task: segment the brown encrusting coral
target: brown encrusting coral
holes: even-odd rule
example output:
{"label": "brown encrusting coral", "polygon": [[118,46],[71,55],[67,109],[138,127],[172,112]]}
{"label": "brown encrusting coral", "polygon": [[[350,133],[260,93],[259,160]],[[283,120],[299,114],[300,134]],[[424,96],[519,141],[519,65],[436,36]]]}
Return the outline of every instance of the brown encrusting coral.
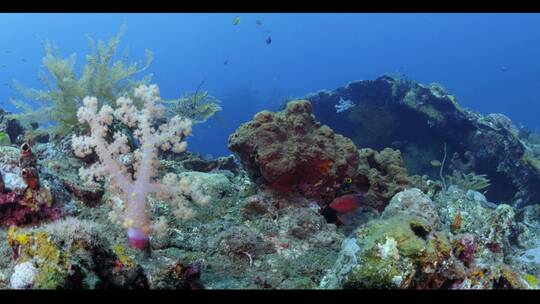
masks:
{"label": "brown encrusting coral", "polygon": [[359,160],[356,147],[351,140],[333,132],[329,127],[318,122],[312,112],[311,104],[307,101],[300,100],[290,102],[284,111],[275,113],[264,111],[257,113],[253,120],[240,126],[235,133],[229,137],[229,149],[238,155],[242,163],[252,179],[258,183],[268,185],[272,189],[279,192],[297,192],[311,198],[320,198],[327,201],[332,199],[345,178],[355,176]]}
{"label": "brown encrusting coral", "polygon": [[360,160],[356,185],[359,189],[368,189],[364,197],[364,204],[377,210],[382,211],[390,201],[393,196],[397,193],[408,188],[417,187],[427,192],[427,184],[417,176],[413,177],[408,176],[400,151],[387,148],[379,152],[369,148],[359,149]]}

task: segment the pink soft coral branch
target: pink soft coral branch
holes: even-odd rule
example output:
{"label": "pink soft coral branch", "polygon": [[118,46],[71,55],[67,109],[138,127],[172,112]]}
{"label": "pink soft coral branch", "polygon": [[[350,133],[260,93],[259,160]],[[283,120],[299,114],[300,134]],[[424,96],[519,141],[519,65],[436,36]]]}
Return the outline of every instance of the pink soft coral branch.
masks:
{"label": "pink soft coral branch", "polygon": [[[125,205],[124,214],[120,217],[128,230],[128,236],[131,245],[138,248],[147,246],[147,241],[150,228],[150,217],[146,200],[148,194],[166,192],[173,194],[179,192],[171,187],[166,187],[158,180],[154,180],[159,163],[157,159],[157,148],[167,150],[171,148],[173,152],[178,153],[185,151],[187,145],[183,138],[191,134],[191,121],[177,116],[155,129],[154,124],[156,118],[161,118],[164,112],[164,107],[158,104],[160,100],[158,87],[154,85],[146,86],[142,85],[135,90],[135,97],[141,99],[144,103],[143,109],[137,110],[131,99],[123,97],[117,99],[117,109],[113,110],[110,106],[104,104],[98,112],[98,100],[94,97],[84,97],[83,105],[78,112],[78,118],[80,122],[89,124],[91,133],[89,136],[73,136],[72,145],[75,153],[78,157],[83,157],[95,152],[100,160],[88,168],[81,168],[79,172],[82,180],[91,183],[108,178],[110,191],[119,194]],[[139,141],[140,145],[133,153],[134,161],[133,167],[135,174],[129,174],[127,166],[120,161],[120,157],[129,153],[130,149],[127,136],[119,132],[114,133],[113,141],[109,143],[106,139],[115,118],[133,130],[133,136]]]}

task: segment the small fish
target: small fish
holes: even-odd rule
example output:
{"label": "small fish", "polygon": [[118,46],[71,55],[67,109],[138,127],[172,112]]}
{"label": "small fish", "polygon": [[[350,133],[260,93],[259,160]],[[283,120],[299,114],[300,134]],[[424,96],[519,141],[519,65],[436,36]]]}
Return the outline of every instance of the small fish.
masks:
{"label": "small fish", "polygon": [[268,36],[265,42],[267,43],[265,44],[269,44],[268,45],[272,43],[272,39],[271,36]]}
{"label": "small fish", "polygon": [[507,72],[507,70],[508,70],[506,66],[503,66],[500,68],[501,72]]}
{"label": "small fish", "polygon": [[332,209],[338,214],[342,214],[351,212],[356,210],[361,204],[365,195],[359,193],[357,194],[349,194],[345,195],[335,198],[329,206]]}
{"label": "small fish", "polygon": [[10,54],[11,52],[11,50],[5,50],[5,53]]}
{"label": "small fish", "polygon": [[440,161],[438,160],[433,160],[429,163],[434,167],[440,167],[442,165]]}
{"label": "small fish", "polygon": [[21,58],[22,63],[23,62],[26,62],[26,59],[25,58]]}
{"label": "small fish", "polygon": [[239,16],[238,16],[234,18],[232,24],[236,26],[236,25],[240,24],[241,19],[240,18]]}
{"label": "small fish", "polygon": [[260,25],[259,26],[263,24],[261,20],[256,20],[256,25]]}
{"label": "small fish", "polygon": [[355,194],[349,194],[341,196],[333,200],[332,203],[321,210],[321,215],[326,219],[328,223],[335,223],[339,225],[346,225],[350,224],[355,221],[362,209],[361,204],[363,202],[364,194],[362,193],[357,193]]}
{"label": "small fish", "polygon": [[8,66],[6,64],[2,64],[0,67],[4,68]]}
{"label": "small fish", "polygon": [[226,65],[230,62],[228,61],[230,60],[226,59],[223,64]]}

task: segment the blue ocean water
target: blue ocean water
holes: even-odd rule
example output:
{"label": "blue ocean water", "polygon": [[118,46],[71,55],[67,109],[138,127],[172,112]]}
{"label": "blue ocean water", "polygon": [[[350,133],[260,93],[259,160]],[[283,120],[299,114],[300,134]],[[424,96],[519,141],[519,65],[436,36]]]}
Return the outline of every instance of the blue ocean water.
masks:
{"label": "blue ocean water", "polygon": [[[540,84],[540,37],[537,33],[540,23],[540,14],[281,14],[257,13],[245,14],[197,13],[169,14],[0,14],[0,106],[8,110],[14,110],[8,99],[20,95],[9,85],[14,78],[31,87],[43,88],[37,77],[44,52],[40,44],[45,38],[55,42],[66,56],[76,52],[81,65],[88,50],[86,36],[106,40],[116,34],[123,23],[128,26],[119,50],[129,49],[130,60],[144,60],[144,49],[152,50],[155,58],[150,70],[164,98],[175,98],[187,91],[194,91],[203,80],[205,89],[222,101],[221,122],[214,119],[195,127],[193,136],[189,141],[189,150],[216,156],[229,154],[226,138],[243,122],[250,120],[255,113],[264,109],[277,110],[286,97],[300,97],[315,91],[340,87],[353,80],[373,79],[385,73],[402,74],[421,83],[439,82],[458,97],[459,104],[482,113],[504,113],[518,125],[523,125],[534,130],[539,128],[540,96],[537,92]],[[240,21],[237,25],[232,24],[236,16]],[[272,44],[266,43],[269,36]]]}

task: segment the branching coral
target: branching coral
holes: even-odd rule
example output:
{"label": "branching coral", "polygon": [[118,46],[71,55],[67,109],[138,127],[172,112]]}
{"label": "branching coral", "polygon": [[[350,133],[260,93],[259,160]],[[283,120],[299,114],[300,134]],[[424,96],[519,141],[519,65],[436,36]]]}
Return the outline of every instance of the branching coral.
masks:
{"label": "branching coral", "polygon": [[[154,85],[147,86],[143,85],[135,89],[135,97],[140,99],[144,104],[143,109],[137,110],[132,99],[124,97],[117,98],[117,110],[108,105],[103,105],[98,111],[98,100],[94,97],[87,97],[83,100],[84,106],[80,108],[77,115],[80,122],[89,124],[91,132],[90,136],[73,136],[72,143],[75,154],[80,157],[84,157],[95,151],[100,160],[87,168],[80,168],[79,175],[87,184],[94,184],[98,181],[108,179],[109,190],[117,194],[123,201],[123,205],[117,206],[118,218],[128,230],[128,238],[131,246],[142,249],[148,245],[148,238],[151,228],[147,195],[152,193],[169,197],[171,205],[182,207],[184,213],[188,213],[189,206],[183,201],[188,197],[194,197],[193,189],[182,180],[178,181],[169,174],[164,177],[162,182],[156,179],[156,171],[159,165],[157,157],[157,149],[168,150],[178,153],[186,150],[187,144],[184,140],[186,136],[190,135],[192,123],[189,119],[174,116],[168,122],[155,127],[156,120],[161,118],[164,114],[164,107],[158,103],[160,99],[158,86]],[[117,120],[126,126],[123,130],[133,130],[133,137],[139,143],[133,153],[134,162],[132,175],[129,165],[125,165],[121,160],[121,156],[128,154],[131,150],[128,144],[128,136],[121,131],[112,130],[113,120]],[[205,204],[208,199],[201,199]]]}
{"label": "branching coral", "polygon": [[[113,58],[117,51],[120,40],[125,30],[123,27],[116,36],[110,39],[107,44],[99,40],[96,46],[93,40],[89,37],[89,46],[91,53],[86,56],[86,63],[82,70],[82,74],[78,76],[75,69],[76,53],[66,58],[62,57],[58,47],[49,41],[44,42],[45,55],[43,59],[44,70],[40,71],[39,79],[47,88],[43,90],[25,87],[15,80],[14,86],[24,97],[36,102],[39,107],[33,108],[34,103],[11,99],[13,103],[24,112],[12,115],[28,125],[36,122],[42,125],[49,125],[51,121],[58,124],[52,129],[56,135],[64,135],[72,131],[74,127],[78,126],[77,110],[85,96],[96,96],[102,104],[112,105],[117,97],[126,95],[139,85],[149,83],[151,74],[137,81],[133,79],[134,75],[147,69],[152,60],[152,53],[147,50],[146,64],[134,63],[127,64],[127,55],[122,56],[119,60],[113,62]],[[44,132],[41,128],[39,132]]]}

